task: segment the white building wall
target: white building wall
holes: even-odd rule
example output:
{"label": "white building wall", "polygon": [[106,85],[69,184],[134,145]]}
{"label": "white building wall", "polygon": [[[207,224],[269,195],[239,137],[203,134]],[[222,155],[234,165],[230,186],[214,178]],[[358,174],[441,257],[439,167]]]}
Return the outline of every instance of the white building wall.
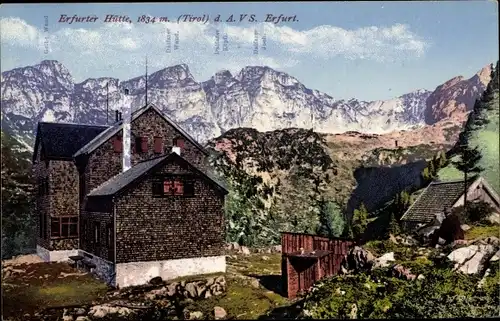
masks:
{"label": "white building wall", "polygon": [[69,257],[72,256],[78,255],[78,250],[68,250],[50,251],[39,245],[37,245],[37,254],[43,261],[48,262],[62,262],[68,260]]}
{"label": "white building wall", "polygon": [[123,287],[139,285],[147,283],[152,278],[159,276],[164,280],[173,279],[179,277],[203,274],[226,272],[226,256],[213,256],[211,257],[205,257],[182,259],[159,261],[143,262],[121,263],[116,265],[116,283],[118,287],[123,288]]}

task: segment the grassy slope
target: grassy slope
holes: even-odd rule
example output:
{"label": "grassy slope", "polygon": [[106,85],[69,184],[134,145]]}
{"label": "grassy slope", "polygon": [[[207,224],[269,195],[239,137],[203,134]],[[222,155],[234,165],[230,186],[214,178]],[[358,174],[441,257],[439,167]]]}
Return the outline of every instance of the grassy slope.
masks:
{"label": "grassy slope", "polygon": [[[105,294],[108,286],[88,275],[77,275],[78,271],[71,268],[66,264],[60,263],[38,263],[34,264],[16,266],[15,269],[21,272],[13,277],[3,279],[2,285],[3,297],[3,313],[5,317],[20,317],[27,313],[32,314],[42,309],[46,308],[70,305],[80,305],[89,304]],[[64,277],[64,273],[71,275]]]}
{"label": "grassy slope", "polygon": [[[494,99],[489,103],[496,108],[489,112],[488,110],[487,117],[489,123],[479,129],[474,131],[470,141],[473,146],[479,146],[483,156],[479,164],[485,169],[482,175],[500,194],[500,175],[499,152],[500,139],[499,130],[499,111],[500,97],[498,89],[494,94]],[[444,180],[463,179],[463,173],[457,170],[451,164],[439,172],[439,178]]]}
{"label": "grassy slope", "polygon": [[[108,301],[105,297],[108,287],[103,283],[87,274],[83,274],[63,263],[38,263],[26,265],[18,265],[13,268],[20,272],[3,279],[3,311],[5,317],[15,317],[15,320],[24,320],[24,315],[40,312],[44,309],[60,307],[89,305]],[[226,310],[229,318],[240,319],[256,319],[270,310],[280,307],[289,305],[290,301],[282,296],[280,291],[281,281],[281,254],[270,254],[232,255],[228,257],[226,278],[227,284],[227,291],[222,295],[203,300],[193,301],[186,306],[189,311],[201,311],[207,318],[211,315],[215,306],[220,306]],[[194,276],[176,279],[170,281],[193,280],[202,278],[202,276]]]}

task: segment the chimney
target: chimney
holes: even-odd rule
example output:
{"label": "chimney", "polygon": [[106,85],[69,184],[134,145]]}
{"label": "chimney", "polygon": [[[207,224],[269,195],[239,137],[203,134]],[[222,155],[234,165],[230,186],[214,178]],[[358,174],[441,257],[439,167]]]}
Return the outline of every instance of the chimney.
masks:
{"label": "chimney", "polygon": [[[131,109],[131,97],[127,94],[129,93],[128,89],[124,89],[124,97],[122,105],[123,119],[123,126],[122,130],[123,136],[122,143],[123,141],[123,149],[122,147],[123,152],[122,156],[123,156],[122,162],[123,166],[123,172],[124,172],[131,168]],[[122,113],[120,113],[120,120],[122,117]]]}
{"label": "chimney", "polygon": [[115,122],[118,122],[120,119],[119,115],[119,111],[117,110],[115,110]]}
{"label": "chimney", "polygon": [[172,148],[172,152],[178,154],[180,157],[181,152],[181,148],[176,146],[173,146]]}

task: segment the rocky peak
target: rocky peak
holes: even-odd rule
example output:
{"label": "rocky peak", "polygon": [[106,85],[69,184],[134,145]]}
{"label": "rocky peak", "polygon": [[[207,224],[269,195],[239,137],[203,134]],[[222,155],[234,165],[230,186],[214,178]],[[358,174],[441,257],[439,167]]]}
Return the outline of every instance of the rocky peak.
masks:
{"label": "rocky peak", "polygon": [[446,118],[462,118],[461,115],[471,110],[476,99],[478,99],[486,87],[491,78],[491,66],[489,65],[484,67],[470,79],[466,79],[462,76],[454,77],[436,88],[434,92],[429,96],[426,102],[425,118],[425,122],[430,125]]}
{"label": "rocky peak", "polygon": [[47,76],[50,77],[56,78],[60,84],[66,87],[69,89],[73,87],[73,83],[74,81],[72,76],[68,69],[62,64],[56,60],[43,60],[40,64],[33,66],[36,70],[37,69]]}
{"label": "rocky peak", "polygon": [[219,85],[220,84],[224,84],[226,83],[234,80],[234,78],[229,70],[223,70],[218,72],[212,77],[212,79],[215,84]]}
{"label": "rocky peak", "polygon": [[149,75],[148,79],[148,83],[153,87],[150,88],[160,88],[163,86],[169,87],[173,84],[192,84],[196,83],[196,82],[193,76],[190,72],[189,67],[185,64],[179,64],[162,69]]}

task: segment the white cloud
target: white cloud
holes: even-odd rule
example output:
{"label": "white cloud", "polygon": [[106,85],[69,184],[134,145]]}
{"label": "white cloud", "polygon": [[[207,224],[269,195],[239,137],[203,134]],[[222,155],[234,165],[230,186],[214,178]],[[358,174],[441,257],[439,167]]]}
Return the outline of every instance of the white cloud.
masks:
{"label": "white cloud", "polygon": [[[140,66],[146,53],[150,56],[151,68],[161,68],[178,63],[186,63],[201,73],[212,73],[221,69],[237,70],[247,65],[266,65],[277,69],[293,66],[306,59],[324,60],[338,56],[350,59],[367,59],[381,62],[386,60],[409,59],[422,56],[429,45],[411,31],[407,25],[398,24],[386,27],[368,27],[349,30],[333,26],[319,26],[312,29],[299,31],[286,26],[278,26],[274,24],[259,24],[248,27],[229,25],[217,25],[190,23],[156,23],[152,24],[104,23],[95,29],[65,28],[48,34],[18,18],[1,18],[0,23],[2,44],[32,48],[40,54],[45,50],[44,41],[48,35],[51,58],[61,60],[78,67],[74,78],[88,77],[87,66],[94,66],[104,70],[111,64],[115,66]],[[263,35],[266,39],[267,49],[260,48],[258,55],[253,54],[256,32],[261,47]],[[219,55],[215,54],[215,31],[219,30]],[[224,51],[224,35],[228,36],[228,51]],[[175,50],[177,40],[179,50]],[[86,63],[81,62],[84,55]],[[317,63],[327,63],[325,60]]]}
{"label": "white cloud", "polygon": [[28,24],[24,20],[17,18],[12,18],[2,18],[0,21],[0,31],[1,39],[2,43],[10,43],[19,45],[25,47],[35,47],[39,46],[41,37],[40,32],[38,29]]}

